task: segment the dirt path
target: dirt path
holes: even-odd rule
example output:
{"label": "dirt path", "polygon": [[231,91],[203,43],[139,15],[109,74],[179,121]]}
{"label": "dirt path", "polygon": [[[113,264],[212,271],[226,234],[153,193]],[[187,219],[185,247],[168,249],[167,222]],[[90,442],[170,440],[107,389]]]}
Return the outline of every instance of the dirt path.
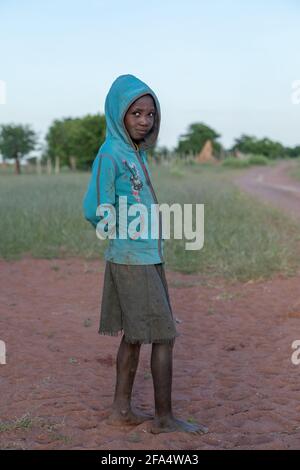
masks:
{"label": "dirt path", "polygon": [[[221,279],[213,283],[202,276],[167,272],[172,302],[176,317],[182,321],[177,327],[181,335],[177,340],[174,351],[174,380],[173,395],[174,411],[177,416],[197,420],[209,426],[211,433],[201,436],[173,433],[155,436],[149,432],[149,423],[134,427],[111,427],[106,421],[111,403],[115,377],[115,357],[120,339],[97,335],[104,264],[77,259],[59,260],[36,260],[25,258],[20,261],[9,262],[0,261],[0,339],[7,343],[7,365],[0,365],[0,418],[0,448],[49,449],[184,449],[300,449],[300,442],[299,365],[293,365],[291,361],[293,340],[300,339],[300,275],[289,279],[278,278],[273,281],[228,285]],[[151,345],[142,346],[141,357],[134,393],[135,407],[154,413],[153,390],[149,366]],[[5,429],[4,423],[12,427]]]}
{"label": "dirt path", "polygon": [[287,171],[295,165],[295,162],[291,161],[284,161],[273,167],[256,167],[246,171],[243,175],[238,177],[234,181],[241,189],[250,193],[280,209],[287,211],[291,216],[299,220],[300,218],[300,182],[298,182],[287,175]]}

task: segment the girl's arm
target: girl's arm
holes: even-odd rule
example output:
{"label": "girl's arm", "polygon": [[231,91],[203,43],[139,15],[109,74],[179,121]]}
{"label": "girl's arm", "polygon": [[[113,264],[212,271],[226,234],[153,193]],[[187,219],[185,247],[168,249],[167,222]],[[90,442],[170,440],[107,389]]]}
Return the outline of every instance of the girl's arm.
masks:
{"label": "girl's arm", "polygon": [[110,204],[115,205],[115,189],[116,169],[116,165],[113,158],[109,155],[99,152],[93,163],[92,172],[86,193],[83,200],[83,210],[84,216],[96,229],[97,223],[101,220],[100,216],[96,215],[97,207],[101,204]]}

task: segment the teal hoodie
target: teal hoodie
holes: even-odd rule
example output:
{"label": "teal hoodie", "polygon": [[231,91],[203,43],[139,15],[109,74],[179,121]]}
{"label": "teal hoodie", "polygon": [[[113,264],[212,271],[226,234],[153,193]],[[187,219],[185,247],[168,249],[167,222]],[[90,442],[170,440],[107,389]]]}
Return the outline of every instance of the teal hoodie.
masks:
{"label": "teal hoodie", "polygon": [[[96,228],[98,223],[104,220],[104,215],[98,215],[97,208],[100,204],[110,204],[116,210],[116,225],[115,232],[116,238],[110,238],[108,247],[104,256],[106,260],[116,263],[134,265],[140,264],[144,265],[164,262],[163,255],[163,247],[161,214],[153,209],[153,205],[158,203],[150,178],[151,174],[148,167],[146,150],[154,145],[158,136],[161,116],[159,102],[154,92],[144,83],[133,75],[121,75],[113,83],[105,100],[106,134],[105,141],[100,147],[92,166],[92,172],[86,193],[83,202],[83,210],[85,218]],[[125,114],[134,101],[149,93],[155,101],[156,109],[154,124],[152,129],[138,146],[133,142],[128,133],[124,123]],[[148,210],[146,230],[148,226],[147,237],[129,238],[125,239],[119,238],[119,228],[120,224],[119,211],[120,196],[126,196],[128,212],[133,204],[142,203]],[[139,217],[139,211],[134,215],[127,215],[127,226]],[[157,235],[151,237],[151,228]],[[109,209],[105,216],[109,215]],[[140,225],[136,227],[141,230]]]}

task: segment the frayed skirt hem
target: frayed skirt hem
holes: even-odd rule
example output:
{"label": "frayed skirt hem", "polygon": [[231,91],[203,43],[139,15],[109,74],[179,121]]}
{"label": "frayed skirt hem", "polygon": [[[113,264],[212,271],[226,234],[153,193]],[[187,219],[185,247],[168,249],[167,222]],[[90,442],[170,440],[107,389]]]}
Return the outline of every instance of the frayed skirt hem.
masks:
{"label": "frayed skirt hem", "polygon": [[[156,339],[142,338],[144,339],[138,338],[140,339],[128,337],[125,334],[125,341],[126,343],[135,344],[143,344],[162,343],[166,344],[173,343],[175,339],[175,338],[180,336],[180,334],[176,332],[176,335],[171,338],[164,338]],[[106,331],[98,330],[98,334],[102,335],[118,337],[120,333],[124,333],[124,331],[123,330],[113,331]]]}

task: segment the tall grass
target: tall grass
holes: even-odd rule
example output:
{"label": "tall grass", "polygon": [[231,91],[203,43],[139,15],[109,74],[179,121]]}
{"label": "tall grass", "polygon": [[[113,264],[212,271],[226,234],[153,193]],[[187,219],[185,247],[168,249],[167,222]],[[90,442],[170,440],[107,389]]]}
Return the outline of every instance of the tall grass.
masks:
{"label": "tall grass", "polygon": [[225,276],[229,278],[248,279],[266,278],[279,271],[286,274],[293,274],[300,267],[300,243],[299,230],[300,226],[281,213],[259,202],[254,198],[241,192],[230,183],[230,172],[208,171],[198,174],[193,170],[185,169],[185,176],[177,180],[178,184],[174,185],[174,178],[168,173],[156,168],[156,173],[152,171],[158,190],[159,200],[171,203],[175,202],[188,203],[204,203],[205,213],[205,238],[203,250],[197,251],[190,251],[184,250],[185,241],[177,240],[166,241],[166,257],[169,265],[173,268],[185,272],[193,272],[198,271],[208,274]]}
{"label": "tall grass", "polygon": [[240,159],[233,157],[229,157],[224,160],[223,159],[222,165],[229,168],[246,168],[253,165],[270,165],[274,162],[266,157],[262,155],[248,154],[247,156],[242,159]]}
{"label": "tall grass", "polygon": [[[188,251],[184,249],[185,240],[165,240],[165,255],[166,263],[170,268],[186,272],[200,272],[213,276],[217,275],[244,280],[270,276],[278,271],[288,274],[292,273],[299,267],[299,226],[275,210],[262,205],[248,195],[244,195],[230,183],[230,171],[239,171],[211,167],[204,169],[192,165],[178,168],[175,172],[164,166],[155,166],[151,168],[154,186],[160,203],[205,203],[205,238],[203,250],[197,251]],[[16,258],[24,254],[46,258],[70,256],[82,256],[86,258],[101,258],[107,243],[99,240],[92,227],[84,218],[82,212],[82,200],[90,175],[86,173],[43,175],[0,176],[0,257],[8,259]]]}
{"label": "tall grass", "polygon": [[33,256],[49,258],[70,255],[94,256],[103,254],[104,246],[96,237],[95,233],[83,217],[82,210],[82,200],[89,178],[89,174],[70,173],[57,175],[25,175],[0,177],[0,256],[8,259],[17,258],[24,253],[29,253]]}
{"label": "tall grass", "polygon": [[299,181],[300,179],[300,157],[294,159],[295,165],[293,168],[289,170],[289,175],[295,179]]}

